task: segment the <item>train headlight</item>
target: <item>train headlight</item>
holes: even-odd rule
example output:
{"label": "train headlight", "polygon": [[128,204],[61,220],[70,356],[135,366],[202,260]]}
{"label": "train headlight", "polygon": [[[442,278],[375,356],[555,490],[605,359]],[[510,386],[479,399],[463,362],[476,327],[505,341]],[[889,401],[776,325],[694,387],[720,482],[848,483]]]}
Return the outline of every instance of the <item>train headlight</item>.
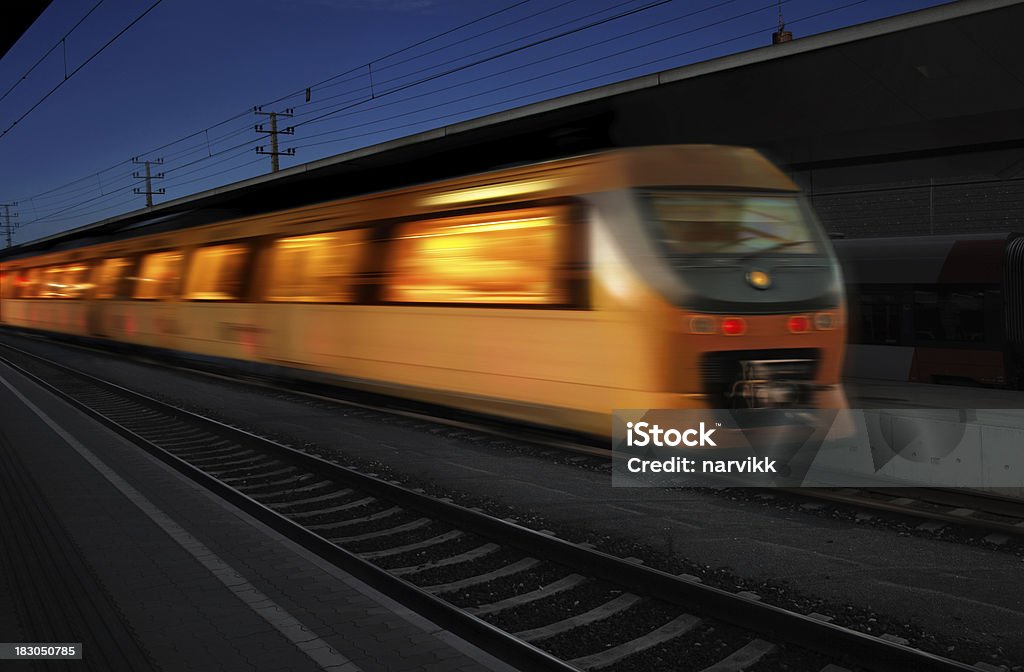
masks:
{"label": "train headlight", "polygon": [[754,270],[746,273],[746,279],[751,286],[757,289],[768,289],[772,283],[770,275],[767,272],[759,270]]}
{"label": "train headlight", "polygon": [[817,330],[828,330],[834,328],[835,322],[832,313],[819,313],[814,316],[814,325]]}
{"label": "train headlight", "polygon": [[697,334],[712,334],[717,332],[717,327],[716,322],[713,318],[707,317],[694,317],[690,319],[690,332]]}

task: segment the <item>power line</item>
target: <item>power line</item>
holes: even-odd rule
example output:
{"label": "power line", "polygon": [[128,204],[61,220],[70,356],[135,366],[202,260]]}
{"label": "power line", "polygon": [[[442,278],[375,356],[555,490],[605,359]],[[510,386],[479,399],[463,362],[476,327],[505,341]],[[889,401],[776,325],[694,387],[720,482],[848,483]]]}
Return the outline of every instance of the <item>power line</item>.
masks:
{"label": "power line", "polygon": [[[225,155],[220,158],[206,162],[196,168],[183,172],[179,172],[174,178],[170,179],[165,183],[168,187],[173,186],[177,187],[192,181],[183,182],[180,178],[202,172],[230,160],[243,156],[249,156],[251,148],[247,142],[246,144],[232,152],[225,152]],[[187,164],[178,168],[178,169],[186,167],[192,164]]]}
{"label": "power line", "polygon": [[110,202],[99,208],[83,211],[68,211],[74,213],[61,217],[47,217],[46,222],[53,223],[66,221],[79,220],[83,217],[89,216],[124,206],[133,203],[138,202],[134,194],[125,199]]}
{"label": "power line", "polygon": [[[510,44],[546,33],[568,25],[584,18],[591,18],[603,13],[622,7],[622,3],[617,4],[595,12],[590,12],[585,16],[572,19],[557,26],[547,27],[543,29],[496,44],[489,45],[488,47],[466,54],[461,55],[455,58],[407,73],[378,83],[379,84],[385,84],[398,81],[433,69],[488,52]],[[491,30],[480,33],[467,39],[462,42],[464,44],[478,37],[486,35],[496,31],[500,28],[506,27],[520,21],[513,21]],[[412,60],[420,60],[418,59],[408,58],[403,60],[398,63],[385,66],[382,68],[378,68],[378,72],[384,70],[389,69],[397,65],[406,63]],[[555,6],[557,8],[570,4],[577,0],[570,0]],[[528,18],[533,18],[551,10],[544,11],[520,20]],[[615,17],[609,17],[613,20],[630,14],[626,13]],[[705,11],[718,5],[717,5],[697,11]],[[641,7],[636,10],[641,12],[646,7]],[[581,29],[585,29],[592,26],[582,26]],[[504,54],[497,54],[498,58]],[[600,22],[592,24],[596,26]]]}
{"label": "power line", "polygon": [[[353,75],[334,83],[325,84],[335,78],[328,79],[310,88],[318,89],[328,89],[344,83],[362,78],[364,69],[369,69],[370,65],[377,66],[377,72],[391,69],[414,60],[420,60],[442,50],[443,46],[423,54],[408,57],[399,61],[381,66],[377,64],[402,51],[392,53],[391,55],[379,58],[335,76]],[[542,15],[578,1],[579,0],[568,0],[538,12],[499,25],[467,37],[459,41],[463,45],[480,37],[489,35],[521,22],[536,18]],[[491,50],[508,43],[508,42],[497,45],[492,45],[486,48],[431,67],[436,67]],[[512,42],[555,29],[559,26],[557,26],[516,38]],[[420,70],[403,76],[410,76],[424,70]],[[596,13],[607,11],[614,7],[609,7]],[[294,107],[304,107],[300,104]],[[572,21],[561,24],[566,25]],[[588,14],[592,16],[595,12]]]}
{"label": "power line", "polygon": [[[48,50],[19,78],[0,96],[0,103],[23,81],[59,46],[64,46],[66,49],[66,39],[102,4],[104,0],[99,0],[87,13],[80,18],[78,22],[69,30]],[[66,51],[65,54],[65,79],[67,78],[66,67]]]}
{"label": "power line", "polygon": [[239,165],[230,167],[217,172],[189,180],[184,181],[177,183],[177,186],[181,186],[197,182],[201,180],[206,180],[212,177],[239,169],[263,161],[262,157],[257,157]]}
{"label": "power line", "polygon": [[[647,62],[604,73],[600,75],[506,99],[490,102],[485,105],[453,112],[415,122],[327,141],[297,145],[297,149],[313,146],[328,144],[412,127],[451,118],[455,115],[481,111],[488,108],[517,102],[595,81],[662,62],[763,33],[765,29],[759,29],[709,44],[687,50]],[[401,117],[453,103],[475,98],[504,89],[578,68],[586,64],[578,64],[547,73],[539,78],[530,78],[472,94],[461,99],[384,118],[365,123],[325,132],[317,135],[326,135]],[[623,50],[614,54],[617,56],[634,51],[656,43],[678,38],[680,36],[775,7],[774,2],[757,9],[666,37],[639,47]],[[868,0],[858,0],[845,5],[799,18],[790,23],[797,23],[861,4]],[[560,54],[555,57],[561,57],[566,54]]]}
{"label": "power line", "polygon": [[65,72],[64,80],[62,80],[5,129],[0,134],[0,138],[4,137],[11,130],[47,99],[72,77],[121,36],[137,23],[163,1],[157,0],[124,28],[115,35],[77,67],[70,73]]}
{"label": "power line", "polygon": [[[435,74],[407,84],[396,87],[381,95],[388,95],[430,81],[515,53],[573,34],[628,16],[660,6],[667,4],[674,0],[657,0],[643,6],[572,29],[496,54],[476,60],[470,63]],[[341,110],[318,116],[296,124],[296,128],[305,125],[334,114]]]}
{"label": "power line", "polygon": [[[474,24],[479,23],[528,3],[533,0],[520,0],[507,7],[500,9],[419,41],[378,58],[378,61],[386,59],[417,47]],[[146,152],[142,152],[138,156],[144,156],[155,153],[179,143],[251,114],[252,108],[248,107],[243,111],[203,129],[169,142]],[[22,200],[31,200],[85,180],[91,179],[131,161],[125,160],[101,170],[32,196],[26,196]],[[300,94],[305,90],[300,90],[263,104],[268,106]],[[306,88],[313,88],[344,75],[344,72]],[[140,19],[154,7],[159,4],[159,0],[147,10]],[[359,66],[353,70],[358,70],[365,66]],[[245,129],[251,128],[247,125]]]}
{"label": "power line", "polygon": [[[494,60],[510,53],[514,53],[538,44],[551,41],[567,35],[576,33],[586,29],[612,21],[622,17],[632,15],[657,6],[666,4],[672,0],[660,0],[659,2],[649,3],[647,5],[625,11],[613,16],[603,18],[597,21],[593,21],[587,24],[563,31],[557,35],[549,36],[545,38],[526,45],[522,45],[512,50],[507,50],[503,53],[490,56],[475,63],[466,64],[458,68],[452,69],[447,73],[438,73],[428,78],[424,78],[424,81],[430,81],[446,74],[470,67],[486,61]],[[170,173],[181,168],[201,162],[208,158],[225,152],[229,152],[234,149],[246,146],[252,143],[248,142],[245,142],[217,152],[208,151],[208,157],[204,157],[188,163],[184,165],[169,169],[165,172]],[[164,145],[154,151],[165,148],[189,138],[195,137],[201,134],[208,133],[208,130],[224,124],[245,114],[241,113],[231,118],[218,123],[202,131],[198,131],[183,138]],[[73,205],[65,208],[62,208],[40,218],[33,220],[33,223],[42,219],[49,219],[55,215],[74,209]],[[424,82],[421,81],[404,85],[388,91],[388,95],[398,91],[410,88],[416,85]],[[336,114],[343,110],[333,110],[332,112],[319,116],[322,118]],[[494,15],[494,12],[492,14],[472,22],[468,22],[461,27],[463,27],[482,20]],[[386,58],[391,55],[404,52],[410,48],[398,50],[382,58]],[[312,119],[302,123],[309,123],[318,119]],[[186,150],[180,153],[186,154],[193,150]],[[96,199],[87,199],[85,203],[91,202]],[[417,44],[424,43],[430,40],[424,40]],[[726,0],[726,2],[721,4],[726,4],[733,0]],[[533,15],[536,16],[544,12],[540,12]],[[115,164],[114,168],[122,164]],[[538,33],[532,33],[529,35],[534,35]],[[517,6],[524,3],[517,3]],[[189,171],[193,173],[198,171]]]}
{"label": "power line", "polygon": [[[165,184],[168,188],[173,187],[177,188],[222,174],[240,170],[258,162],[259,158],[236,165],[229,166],[212,174],[207,172],[216,165],[229,161],[233,163],[239,160],[245,152],[252,151],[254,141],[250,140],[223,148],[218,144],[226,144],[225,141],[246,132],[251,132],[252,126],[247,124],[212,137],[209,132],[253,112],[251,108],[245,112],[241,113],[201,130],[165,144],[151,152],[159,151],[190,140],[195,141],[169,155],[165,155],[168,160],[194,156],[201,153],[205,154],[183,164],[165,170],[167,176],[176,171],[175,179],[166,180]],[[336,106],[316,107],[300,115],[322,113],[312,119],[304,120],[299,125],[309,124],[338,115],[351,109],[379,99],[443,77],[448,74],[473,67],[483,62],[491,61],[545,42],[550,42],[569,34],[574,34],[593,26],[627,16],[639,13],[651,8],[666,4],[672,0],[651,3],[598,21],[592,21],[583,26],[578,26],[544,38],[489,56],[483,59],[425,77],[420,80],[382,91],[370,92],[368,97],[364,92],[362,99],[358,97]],[[610,78],[621,72],[634,71],[661,62],[761,33],[763,28],[755,31],[710,44],[624,68],[603,73],[597,76],[541,90],[535,90],[523,95],[498,101],[492,101],[484,105],[452,111],[442,116],[378,130],[373,132],[320,142],[297,145],[296,148],[334,143],[368,135],[381,134],[394,130],[424,124],[437,119],[451,118],[454,116],[503,105],[512,102],[536,97],[552,91],[571,89],[592,81]],[[424,112],[475,98],[504,89],[508,89],[583,66],[586,63],[574,65],[534,77],[510,83],[455,100],[420,108],[389,117],[376,119],[372,122],[350,125],[309,136],[303,139],[345,132],[352,129]],[[678,17],[652,26],[646,26],[607,40],[562,52],[556,55],[544,57],[524,64],[505,69],[496,74],[488,75],[488,79],[503,75],[556,58],[564,58],[569,55],[597,47],[630,35],[661,26],[685,17]],[[78,211],[78,217],[88,214],[80,210],[100,198],[112,196],[123,191],[128,187],[120,187],[115,189],[107,189],[105,194],[94,198],[89,198],[55,210],[32,220],[28,224],[44,220],[53,222],[73,217],[62,218],[58,216]],[[65,201],[69,199],[68,194],[60,195],[54,193],[81,183],[92,178],[98,179],[125,163],[121,162],[85,178],[80,178],[60,187],[43,192],[37,197]],[[374,110],[398,104],[461,86],[466,86],[481,81],[479,77],[467,82],[463,82],[382,103],[378,103]],[[702,28],[692,28],[675,35],[649,42],[637,47],[622,50],[606,58],[615,58],[695,31]],[[384,84],[404,79],[421,72],[435,69],[453,61],[449,60],[427,68],[384,80]],[[865,2],[866,0],[859,1],[797,19],[794,23],[837,11]],[[720,20],[706,25],[714,25],[732,21],[765,8],[754,10]],[[710,7],[691,13],[686,16],[721,7],[737,0],[725,0]],[[74,193],[94,189],[91,185],[84,184],[74,189]],[[123,177],[115,175],[107,178],[117,185]],[[530,32],[526,37],[531,37],[550,30]],[[186,176],[195,174],[199,176],[188,180],[180,179]],[[392,53],[402,53],[417,45],[414,45]],[[581,19],[577,18],[561,24],[568,25]],[[181,173],[182,169],[197,165],[197,167]],[[463,25],[462,27],[483,20],[483,18]],[[453,60],[463,60],[471,55],[467,55]],[[527,4],[525,0],[512,6]],[[357,95],[350,92],[341,96],[350,96]],[[114,207],[109,205],[99,210],[100,211]],[[458,29],[452,29],[445,32],[449,34]],[[438,49],[426,55],[439,53]],[[429,43],[429,39],[416,44]],[[359,76],[366,79],[366,72]],[[388,56],[371,62],[376,63]],[[384,71],[390,66],[379,68]],[[560,6],[570,4],[565,1]],[[492,51],[493,47],[483,51]],[[530,16],[536,16],[541,13],[537,13]],[[215,160],[214,157],[224,157]],[[770,6],[775,7],[774,1]],[[483,52],[477,51],[473,55]]]}
{"label": "power line", "polygon": [[[702,13],[710,9],[718,8],[738,0],[726,0],[714,6],[695,11],[660,24],[637,29],[610,39],[561,52],[509,68],[500,72],[469,82],[462,82],[374,106],[374,111],[404,103],[426,94],[434,95],[476,83],[484,79],[491,79],[498,75],[504,75],[556,59],[562,60],[569,55],[608,44],[633,35]],[[530,77],[485,90],[477,90],[472,94],[459,99],[449,100],[439,104],[383,118],[377,118],[369,122],[304,136],[307,139],[401,117],[467,100],[567,72],[590,64],[589,61],[547,72],[543,75]],[[770,4],[758,8],[680,32],[655,41],[647,42],[640,46],[617,52],[611,56],[619,56],[696,32],[770,9],[775,5]],[[575,86],[582,83],[606,77],[607,72],[597,77],[543,90],[538,93]],[[299,145],[299,148],[310,145]]]}
{"label": "power line", "polygon": [[[39,200],[55,192],[65,190],[73,185],[89,180],[95,179],[100,180],[101,176],[123,165],[131,165],[131,160],[127,159],[93,173],[31,196],[24,196],[19,200],[28,201]],[[245,111],[201,130],[182,137],[176,140],[139,154],[139,156],[147,156],[197,136],[208,135],[209,131],[242,117],[251,114],[251,107]],[[251,131],[251,125],[247,122],[244,126],[226,134],[212,138],[208,142],[215,143],[238,134]],[[107,179],[118,179],[132,175],[132,169]],[[190,152],[190,150],[168,155],[167,160]],[[76,189],[75,191],[88,190],[94,187],[87,186]],[[208,140],[204,140],[202,144],[206,146]]]}
{"label": "power line", "polygon": [[[554,30],[585,18],[591,17],[616,8],[616,5],[596,12],[591,12],[583,17],[578,17],[565,22],[557,26],[550,27],[508,40],[449,60],[381,81],[376,82],[377,86],[399,81],[418,74],[430,71],[439,67],[485,53],[509,44]],[[525,20],[535,18],[549,11],[571,4],[579,0],[568,0],[544,11],[533,14],[471,36],[462,42],[462,45],[478,37],[484,36],[503,28]],[[365,77],[360,67],[358,74],[322,88],[327,89],[348,82],[357,80]],[[413,58],[405,59],[394,64],[390,64],[379,68],[373,72],[379,72],[413,60],[421,60],[423,55]],[[329,109],[335,105],[311,109],[296,116],[302,117],[319,110]],[[317,102],[322,102],[336,98],[350,95],[355,92],[349,91],[344,93],[321,99]],[[307,107],[308,103],[295,105],[296,109]],[[735,1],[737,0],[726,0],[726,3]],[[381,96],[370,96],[378,98]],[[369,70],[368,65],[364,66]]]}
{"label": "power line", "polygon": [[[486,105],[461,111],[463,113],[470,111],[474,111],[521,100],[525,98],[534,97],[541,94],[556,90],[568,88],[577,85],[582,82],[576,82],[575,83],[554,87],[538,92],[534,92],[525,96],[520,96],[515,98],[491,102]],[[309,143],[304,145],[300,145],[300,147],[324,144],[328,144],[332,142],[336,142],[354,137],[360,137],[390,130],[412,126],[443,118],[452,116],[452,114],[457,114],[460,112],[455,112],[439,117],[435,117],[429,120],[422,120],[413,124],[406,124],[377,131],[373,133],[369,133],[351,136],[337,140],[327,141],[323,143]],[[760,8],[751,12],[746,12],[736,16],[728,17],[725,19],[701,26],[697,28],[688,30],[663,39],[671,39],[680,35],[694,31],[702,28],[736,19],[751,13],[758,11],[763,11],[764,8]],[[181,186],[184,184],[193,183],[203,179],[208,179],[214,175],[207,175],[202,177],[182,182],[178,181],[170,181],[167,183],[169,187],[173,183],[177,186]],[[246,147],[252,143],[246,141],[215,154],[214,155]],[[214,174],[221,174],[242,168],[254,162],[250,161],[240,165],[241,166],[233,166],[225,170],[219,171]],[[202,158],[184,165],[168,170],[168,173],[179,170],[187,166],[205,161],[207,157]],[[201,166],[200,168],[181,174],[186,175],[192,173],[201,172],[209,167],[212,167],[213,164]],[[497,87],[487,92],[491,92],[505,88],[508,88],[524,82],[518,82],[501,87]],[[394,116],[389,118],[394,118],[424,111],[424,109],[419,110]],[[600,79],[608,76],[608,74],[606,73],[596,78],[591,78],[586,80],[582,80],[583,83],[594,79]],[[554,73],[548,73],[553,74],[578,67],[579,65],[568,68],[564,68]],[[225,160],[230,160],[236,157],[229,156],[221,161],[217,161],[213,163],[221,163]],[[472,95],[459,100],[466,100],[479,96],[477,95]],[[636,49],[624,50],[618,54],[627,53]],[[516,67],[505,72],[513,71],[520,68]],[[570,50],[573,52],[582,50],[580,48],[575,50]],[[701,49],[707,48],[709,47],[701,47]],[[729,4],[727,2],[720,4]],[[433,108],[424,108],[428,110]],[[390,105],[393,103],[389,103],[386,105]],[[334,132],[339,132],[336,129]],[[754,31],[758,32],[762,31]],[[550,59],[542,59],[546,60]],[[449,88],[453,87],[445,87]]]}
{"label": "power line", "polygon": [[[526,4],[532,0],[520,0],[509,6],[442,32],[377,58],[373,62],[381,61],[423,45],[474,24],[482,22],[488,19]],[[316,88],[353,72],[361,71],[366,65],[360,65],[305,88],[283,96],[264,104],[264,106],[270,106],[297,95],[303,94],[305,90]]]}

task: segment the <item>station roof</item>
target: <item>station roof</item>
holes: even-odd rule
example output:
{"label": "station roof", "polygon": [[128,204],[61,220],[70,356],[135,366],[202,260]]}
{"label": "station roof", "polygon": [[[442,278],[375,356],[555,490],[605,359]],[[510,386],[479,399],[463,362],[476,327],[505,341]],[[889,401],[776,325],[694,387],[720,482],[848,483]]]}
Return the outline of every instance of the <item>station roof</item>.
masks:
{"label": "station roof", "polygon": [[1018,27],[1024,25],[1024,0],[976,0],[952,3],[656,73],[463,122],[286,169],[116,217],[11,248],[9,256],[90,244],[158,219],[157,229],[197,224],[215,208],[224,216],[240,216],[531,161],[610,147],[689,142],[748,145],[761,149],[792,171],[832,166],[865,165],[906,157],[948,156],[979,151],[1024,148],[1024,49]]}
{"label": "station roof", "polygon": [[18,0],[14,2],[5,2],[0,9],[0,58],[2,58],[50,4],[52,0]]}

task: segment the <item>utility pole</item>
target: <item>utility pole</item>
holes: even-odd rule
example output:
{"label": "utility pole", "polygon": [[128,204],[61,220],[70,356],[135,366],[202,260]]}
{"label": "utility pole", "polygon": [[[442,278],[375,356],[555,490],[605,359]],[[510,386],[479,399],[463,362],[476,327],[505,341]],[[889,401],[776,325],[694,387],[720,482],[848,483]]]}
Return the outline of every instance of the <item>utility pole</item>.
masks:
{"label": "utility pole", "polygon": [[265,129],[263,124],[256,124],[253,129],[259,133],[269,134],[270,142],[270,151],[265,151],[264,146],[257,146],[256,150],[257,154],[271,155],[272,172],[278,172],[280,168],[279,161],[279,156],[284,155],[291,156],[295,154],[295,148],[290,148],[284,151],[279,151],[278,135],[294,135],[294,127],[290,126],[279,130],[277,123],[278,116],[287,117],[293,116],[293,109],[289,108],[281,112],[264,112],[261,106],[256,106],[254,110],[255,114],[269,116],[269,129]]}
{"label": "utility pole", "polygon": [[4,214],[3,231],[5,235],[6,243],[6,247],[11,247],[13,243],[12,240],[14,228],[15,229],[19,228],[17,223],[12,224],[11,219],[19,217],[17,213],[12,214],[9,209],[18,205],[17,201],[16,202],[1,203],[0,204],[4,209]]}
{"label": "utility pole", "polygon": [[154,191],[152,188],[152,179],[163,179],[164,173],[151,173],[151,164],[159,165],[163,164],[163,158],[148,160],[139,160],[136,156],[132,160],[133,164],[140,165],[144,165],[144,173],[132,172],[135,179],[145,179],[145,188],[143,189],[137,187],[133,190],[135,194],[146,194],[146,207],[153,207],[153,201],[152,197],[154,194],[161,195],[165,194],[165,189],[161,188]]}

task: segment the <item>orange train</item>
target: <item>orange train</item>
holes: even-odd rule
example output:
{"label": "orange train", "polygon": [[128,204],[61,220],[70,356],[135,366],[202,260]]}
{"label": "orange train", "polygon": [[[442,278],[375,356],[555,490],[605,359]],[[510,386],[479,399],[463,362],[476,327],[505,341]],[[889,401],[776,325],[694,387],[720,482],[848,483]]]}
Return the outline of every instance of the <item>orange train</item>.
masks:
{"label": "orange train", "polygon": [[240,360],[361,389],[599,435],[609,435],[613,408],[845,407],[840,377],[845,335],[843,284],[831,245],[795,184],[756,151],[733,146],[649,146],[600,152],[237,219],[149,234],[144,226],[110,241],[41,253],[15,247],[0,256],[1,321],[6,325],[111,340],[231,361]]}

